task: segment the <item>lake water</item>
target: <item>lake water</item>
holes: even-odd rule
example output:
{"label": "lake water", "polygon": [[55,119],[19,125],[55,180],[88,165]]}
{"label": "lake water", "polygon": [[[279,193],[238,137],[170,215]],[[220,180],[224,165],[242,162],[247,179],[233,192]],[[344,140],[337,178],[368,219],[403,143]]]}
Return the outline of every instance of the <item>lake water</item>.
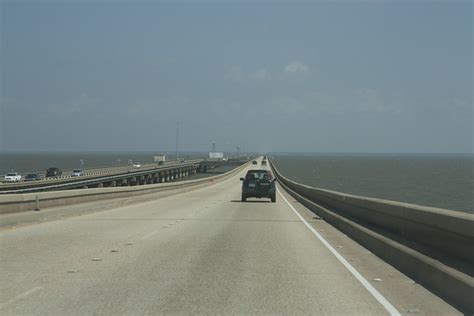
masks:
{"label": "lake water", "polygon": [[307,185],[358,195],[385,199],[460,211],[474,213],[474,155],[310,155],[312,156],[273,156],[273,161],[281,173],[293,180]]}

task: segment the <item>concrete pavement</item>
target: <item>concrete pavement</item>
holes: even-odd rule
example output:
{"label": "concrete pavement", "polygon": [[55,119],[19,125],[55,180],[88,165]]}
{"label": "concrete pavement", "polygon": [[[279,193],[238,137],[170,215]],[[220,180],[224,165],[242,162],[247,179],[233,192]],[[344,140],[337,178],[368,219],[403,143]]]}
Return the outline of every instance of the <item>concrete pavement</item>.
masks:
{"label": "concrete pavement", "polygon": [[[183,189],[175,194],[141,202],[118,206],[99,212],[11,229],[3,229],[1,233],[1,273],[0,314],[5,315],[31,314],[44,315],[124,314],[128,315],[169,313],[242,314],[324,314],[331,315],[352,314],[375,315],[388,314],[388,310],[376,298],[307,227],[279,194],[275,204],[266,199],[251,199],[246,203],[240,203],[240,179],[242,172],[222,182],[190,191]],[[401,314],[458,314],[456,310],[388,265],[330,226],[283,193],[298,213],[371,284],[382,297]]]}

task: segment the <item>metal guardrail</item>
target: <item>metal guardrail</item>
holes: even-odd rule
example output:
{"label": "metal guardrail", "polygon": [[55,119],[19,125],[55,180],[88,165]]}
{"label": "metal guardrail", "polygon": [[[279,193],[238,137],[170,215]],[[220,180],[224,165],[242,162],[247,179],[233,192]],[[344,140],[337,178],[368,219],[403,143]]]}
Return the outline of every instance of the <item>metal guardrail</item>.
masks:
{"label": "metal guardrail", "polygon": [[[30,174],[37,174],[40,176],[40,180],[25,181],[24,177],[21,181],[4,181],[5,174],[0,175],[0,191],[3,186],[20,185],[24,183],[29,185],[33,183],[39,183],[39,181],[46,181],[61,180],[65,179],[74,178],[72,175],[73,170],[77,170],[80,168],[75,168],[71,169],[62,169],[62,176],[56,177],[46,177],[46,171],[30,172],[19,173],[23,176]],[[123,172],[134,170],[139,170],[129,165],[122,165],[120,166],[110,166],[96,167],[82,170],[84,174],[79,177],[93,176]],[[157,168],[158,164],[154,163],[142,165],[139,169],[142,170]],[[159,166],[166,166],[178,164],[176,161],[169,161],[164,164]],[[187,162],[191,162],[195,160],[190,160]]]}
{"label": "metal guardrail", "polygon": [[[101,176],[106,173],[104,172],[98,175],[75,177],[68,177],[56,178],[33,182],[19,182],[7,183],[13,185],[27,186],[26,188],[16,189],[8,189],[4,190],[0,185],[0,194],[12,194],[36,192],[54,190],[63,190],[77,187],[93,185],[102,182],[106,182],[120,180],[126,178],[140,176],[148,174],[152,171],[164,171],[193,166],[200,164],[203,160],[193,160],[182,163],[171,163],[161,166],[155,166],[151,168],[146,168],[134,169],[133,171],[127,170],[128,171],[106,176]],[[44,181],[52,181],[56,179],[58,183],[50,185]]]}

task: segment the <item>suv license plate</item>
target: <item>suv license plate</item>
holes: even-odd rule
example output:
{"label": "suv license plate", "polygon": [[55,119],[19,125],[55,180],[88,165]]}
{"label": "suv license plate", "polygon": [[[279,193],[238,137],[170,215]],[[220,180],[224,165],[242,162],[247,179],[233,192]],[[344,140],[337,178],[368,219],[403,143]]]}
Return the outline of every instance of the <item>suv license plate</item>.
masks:
{"label": "suv license plate", "polygon": [[249,185],[249,188],[254,188],[255,187],[255,183],[249,183],[248,187]]}

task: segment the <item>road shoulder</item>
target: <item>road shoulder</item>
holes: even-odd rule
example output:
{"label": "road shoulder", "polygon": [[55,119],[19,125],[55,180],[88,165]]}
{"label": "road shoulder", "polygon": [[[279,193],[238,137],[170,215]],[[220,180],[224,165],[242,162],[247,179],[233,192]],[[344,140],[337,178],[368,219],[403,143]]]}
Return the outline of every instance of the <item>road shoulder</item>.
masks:
{"label": "road shoulder", "polygon": [[[429,291],[425,288],[384,261],[337,229],[326,222],[317,215],[296,200],[289,194],[280,187],[279,188],[281,193],[309,225],[313,228],[369,282],[379,292],[403,315],[463,315],[460,312],[440,298]],[[291,211],[290,207],[287,208]]]}

